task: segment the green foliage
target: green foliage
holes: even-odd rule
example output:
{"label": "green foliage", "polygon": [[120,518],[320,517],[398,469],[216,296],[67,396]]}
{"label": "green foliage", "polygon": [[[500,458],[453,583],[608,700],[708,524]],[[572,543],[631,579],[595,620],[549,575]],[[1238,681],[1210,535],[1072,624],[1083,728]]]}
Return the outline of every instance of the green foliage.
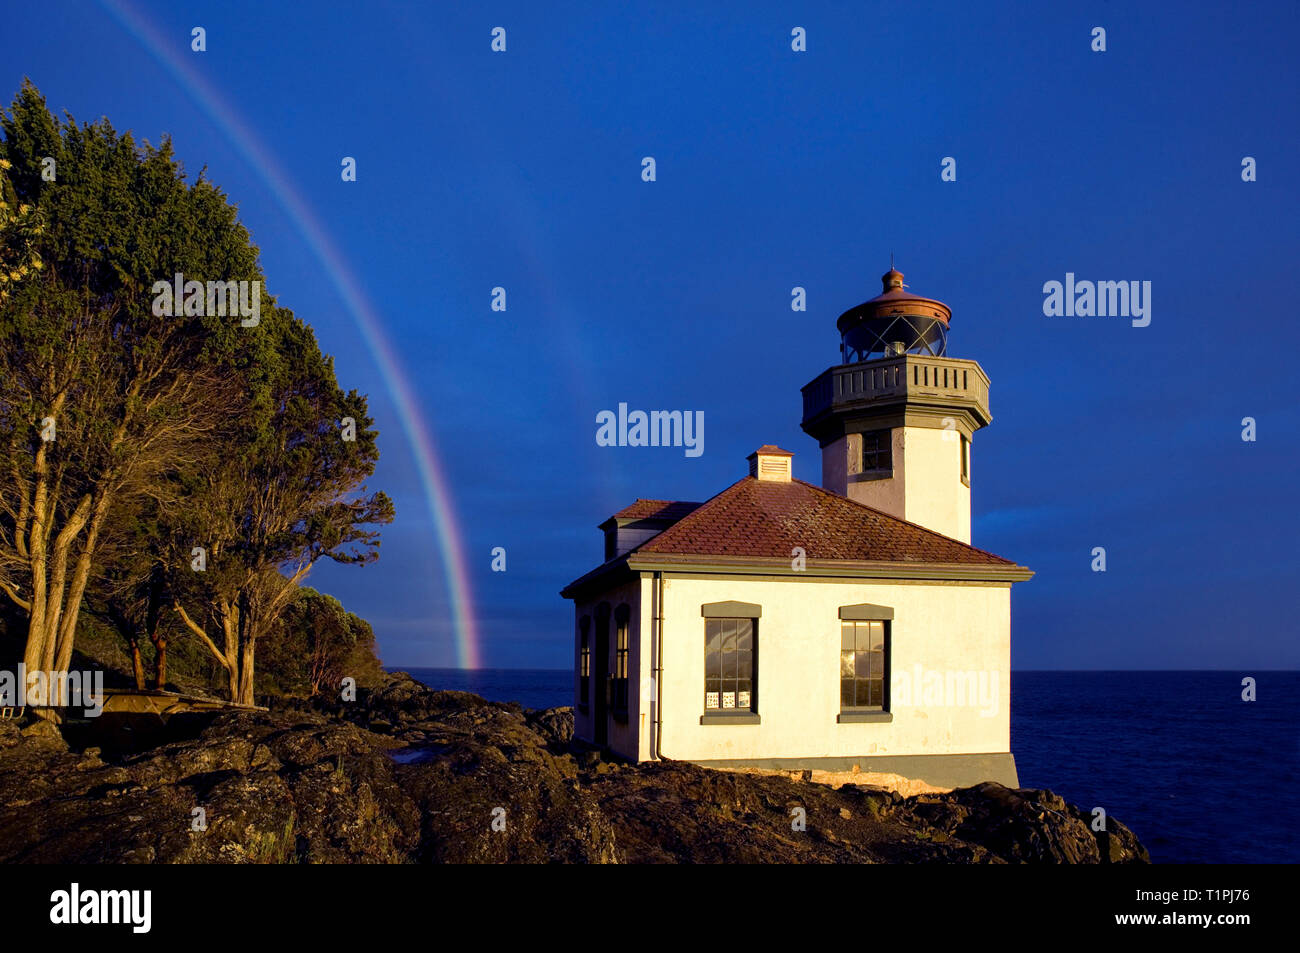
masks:
{"label": "green foliage", "polygon": [[[366,564],[378,557],[379,535],[375,526],[393,521],[393,503],[384,493],[365,494],[364,480],[372,474],[378,458],[377,435],[363,395],[343,391],[336,382],[333,361],[321,353],[310,328],[284,309],[276,308],[259,328],[274,345],[260,369],[261,400],[246,410],[238,436],[223,446],[221,465],[195,471],[186,488],[187,510],[171,521],[173,590],[179,602],[208,606],[210,620],[240,646],[238,684],[231,692],[247,703],[253,699],[253,672],[245,670],[244,647],[268,635],[313,565],[324,557],[341,563]],[[209,547],[208,569],[202,574],[190,573],[187,564],[190,543],[200,539]],[[356,422],[356,440],[343,440],[339,423],[349,416]]]}
{"label": "green foliage", "polygon": [[0,304],[6,300],[26,282],[38,278],[45,266],[36,247],[45,228],[40,210],[34,205],[20,201],[8,175],[13,165],[6,159],[0,158]]}
{"label": "green foliage", "polygon": [[[122,345],[108,356],[127,369],[163,358],[175,345],[183,345],[181,356],[196,362],[201,358],[243,356],[246,365],[257,337],[241,334],[238,323],[214,316],[154,316],[152,284],[180,272],[195,280],[262,280],[257,251],[224,194],[201,176],[190,186],[167,138],[158,148],[116,132],[106,118],[81,127],[71,117],[58,125],[37,90],[25,83],[0,125],[5,135],[0,157],[12,164],[9,174],[19,202],[39,208],[48,226],[41,237],[41,249],[59,288],[69,293],[61,303],[86,302],[111,305],[113,324]],[[7,320],[21,322],[22,341],[37,351],[66,344],[67,322],[76,322],[75,308],[60,323],[45,320],[61,310],[48,306],[51,289],[37,283],[25,288],[28,306],[46,301],[46,307],[9,311]],[[54,157],[58,174],[52,183],[41,179],[42,160]]]}
{"label": "green foliage", "polygon": [[373,630],[365,620],[349,612],[332,596],[304,586],[279,619],[259,658],[257,689],[259,695],[284,695],[310,697],[323,694],[337,696],[342,678],[351,676],[361,688],[375,687],[382,682],[383,670],[376,654]]}
{"label": "green foliage", "polygon": [[[186,679],[203,675],[188,655],[196,650],[225,672],[231,693],[251,701],[253,647],[286,631],[276,623],[316,560],[363,564],[378,557],[378,526],[394,518],[389,497],[364,490],[378,458],[377,436],[365,396],[339,387],[332,359],[322,353],[310,327],[267,294],[256,248],[224,193],[201,175],[189,182],[166,137],[157,147],[114,130],[106,118],[90,124],[56,120],[35,88],[26,82],[0,121],[0,261],[20,273],[0,294],[0,589],[21,607],[24,593],[44,590],[69,604],[41,608],[48,619],[61,611],[75,623],[84,597],[74,576],[90,577],[86,595],[96,626],[113,628],[145,659],[167,650]],[[260,281],[260,324],[249,329],[229,315],[153,314],[154,285],[181,272],[187,281]],[[29,545],[38,501],[47,500],[46,533],[68,541],[65,559],[32,557]],[[309,601],[331,618],[350,620],[329,638],[373,646],[373,636],[317,594]],[[44,445],[35,423],[48,414],[57,420],[58,440]],[[208,572],[191,572],[190,552],[197,545],[208,552]],[[339,423],[348,416],[356,421],[356,441],[343,441]],[[54,182],[40,175],[47,156],[55,162]]]}

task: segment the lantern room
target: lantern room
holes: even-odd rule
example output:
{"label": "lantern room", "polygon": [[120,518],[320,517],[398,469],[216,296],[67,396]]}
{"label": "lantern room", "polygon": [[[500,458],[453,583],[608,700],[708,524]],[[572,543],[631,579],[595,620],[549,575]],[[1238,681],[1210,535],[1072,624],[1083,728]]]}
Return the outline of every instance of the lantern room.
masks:
{"label": "lantern room", "polygon": [[914,295],[907,291],[903,274],[891,266],[891,270],[882,276],[883,293],[843,313],[836,322],[841,335],[842,362],[848,364],[907,354],[941,357],[946,354],[947,334],[951,319],[951,310],[942,302]]}

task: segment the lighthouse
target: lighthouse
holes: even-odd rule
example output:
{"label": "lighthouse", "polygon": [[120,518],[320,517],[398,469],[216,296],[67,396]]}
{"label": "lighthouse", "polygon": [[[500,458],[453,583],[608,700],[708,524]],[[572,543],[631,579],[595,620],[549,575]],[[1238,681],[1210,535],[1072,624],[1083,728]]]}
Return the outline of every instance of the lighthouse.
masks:
{"label": "lighthouse", "polygon": [[970,545],[970,450],[973,434],[989,423],[988,379],[975,361],[947,357],[951,310],[942,302],[911,294],[891,264],[882,293],[839,317],[841,360],[803,388],[803,428],[821,444],[822,486],[803,480],[796,454],[766,442],[750,453],[735,482],[701,502],[639,497],[599,524],[604,536],[603,561],[561,590],[573,603],[574,737],[632,760],[670,759],[717,767],[775,770],[826,770],[851,783],[894,785],[900,777],[947,789],[993,780],[1014,788],[1019,781],[1010,745],[1010,587],[1033,576],[1027,566]]}
{"label": "lighthouse", "polygon": [[968,544],[971,540],[971,451],[975,432],[991,423],[988,397],[989,379],[976,361],[947,356],[952,313],[943,302],[912,294],[893,265],[882,277],[883,293],[842,313],[838,319],[841,360],[804,387],[802,428],[821,445],[822,488]]}

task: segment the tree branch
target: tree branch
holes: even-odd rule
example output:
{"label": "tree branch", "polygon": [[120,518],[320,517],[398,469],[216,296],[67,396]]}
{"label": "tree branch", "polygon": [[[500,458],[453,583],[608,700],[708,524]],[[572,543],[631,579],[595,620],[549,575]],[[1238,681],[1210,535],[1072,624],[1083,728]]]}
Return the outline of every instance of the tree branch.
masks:
{"label": "tree branch", "polygon": [[0,590],[4,591],[10,598],[14,602],[21,608],[26,611],[30,612],[31,608],[30,601],[22,599],[10,585],[0,580]]}
{"label": "tree branch", "polygon": [[175,601],[173,608],[180,616],[183,622],[193,633],[197,634],[212,653],[227,671],[231,670],[230,663],[224,654],[219,651],[215,644],[201,627],[194,622],[179,603]]}

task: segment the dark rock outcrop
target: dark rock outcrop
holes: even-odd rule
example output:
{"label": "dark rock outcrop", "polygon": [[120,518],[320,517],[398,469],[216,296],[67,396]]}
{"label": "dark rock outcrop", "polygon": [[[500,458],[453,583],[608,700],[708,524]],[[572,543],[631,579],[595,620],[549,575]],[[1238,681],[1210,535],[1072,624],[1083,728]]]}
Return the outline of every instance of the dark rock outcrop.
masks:
{"label": "dark rock outcrop", "polygon": [[1146,852],[1127,828],[1108,818],[1109,832],[1094,834],[1088,816],[1048,791],[1011,790],[991,782],[953,792],[904,798],[879,788],[849,785],[837,789],[787,778],[714,771],[682,762],[623,765],[574,744],[572,710],[527,711],[460,692],[432,691],[401,672],[353,704],[320,711],[218,714],[197,737],[106,760],[94,746],[75,751],[49,724],[0,722],[0,860],[10,862],[858,862],[1055,863],[1148,862]]}

